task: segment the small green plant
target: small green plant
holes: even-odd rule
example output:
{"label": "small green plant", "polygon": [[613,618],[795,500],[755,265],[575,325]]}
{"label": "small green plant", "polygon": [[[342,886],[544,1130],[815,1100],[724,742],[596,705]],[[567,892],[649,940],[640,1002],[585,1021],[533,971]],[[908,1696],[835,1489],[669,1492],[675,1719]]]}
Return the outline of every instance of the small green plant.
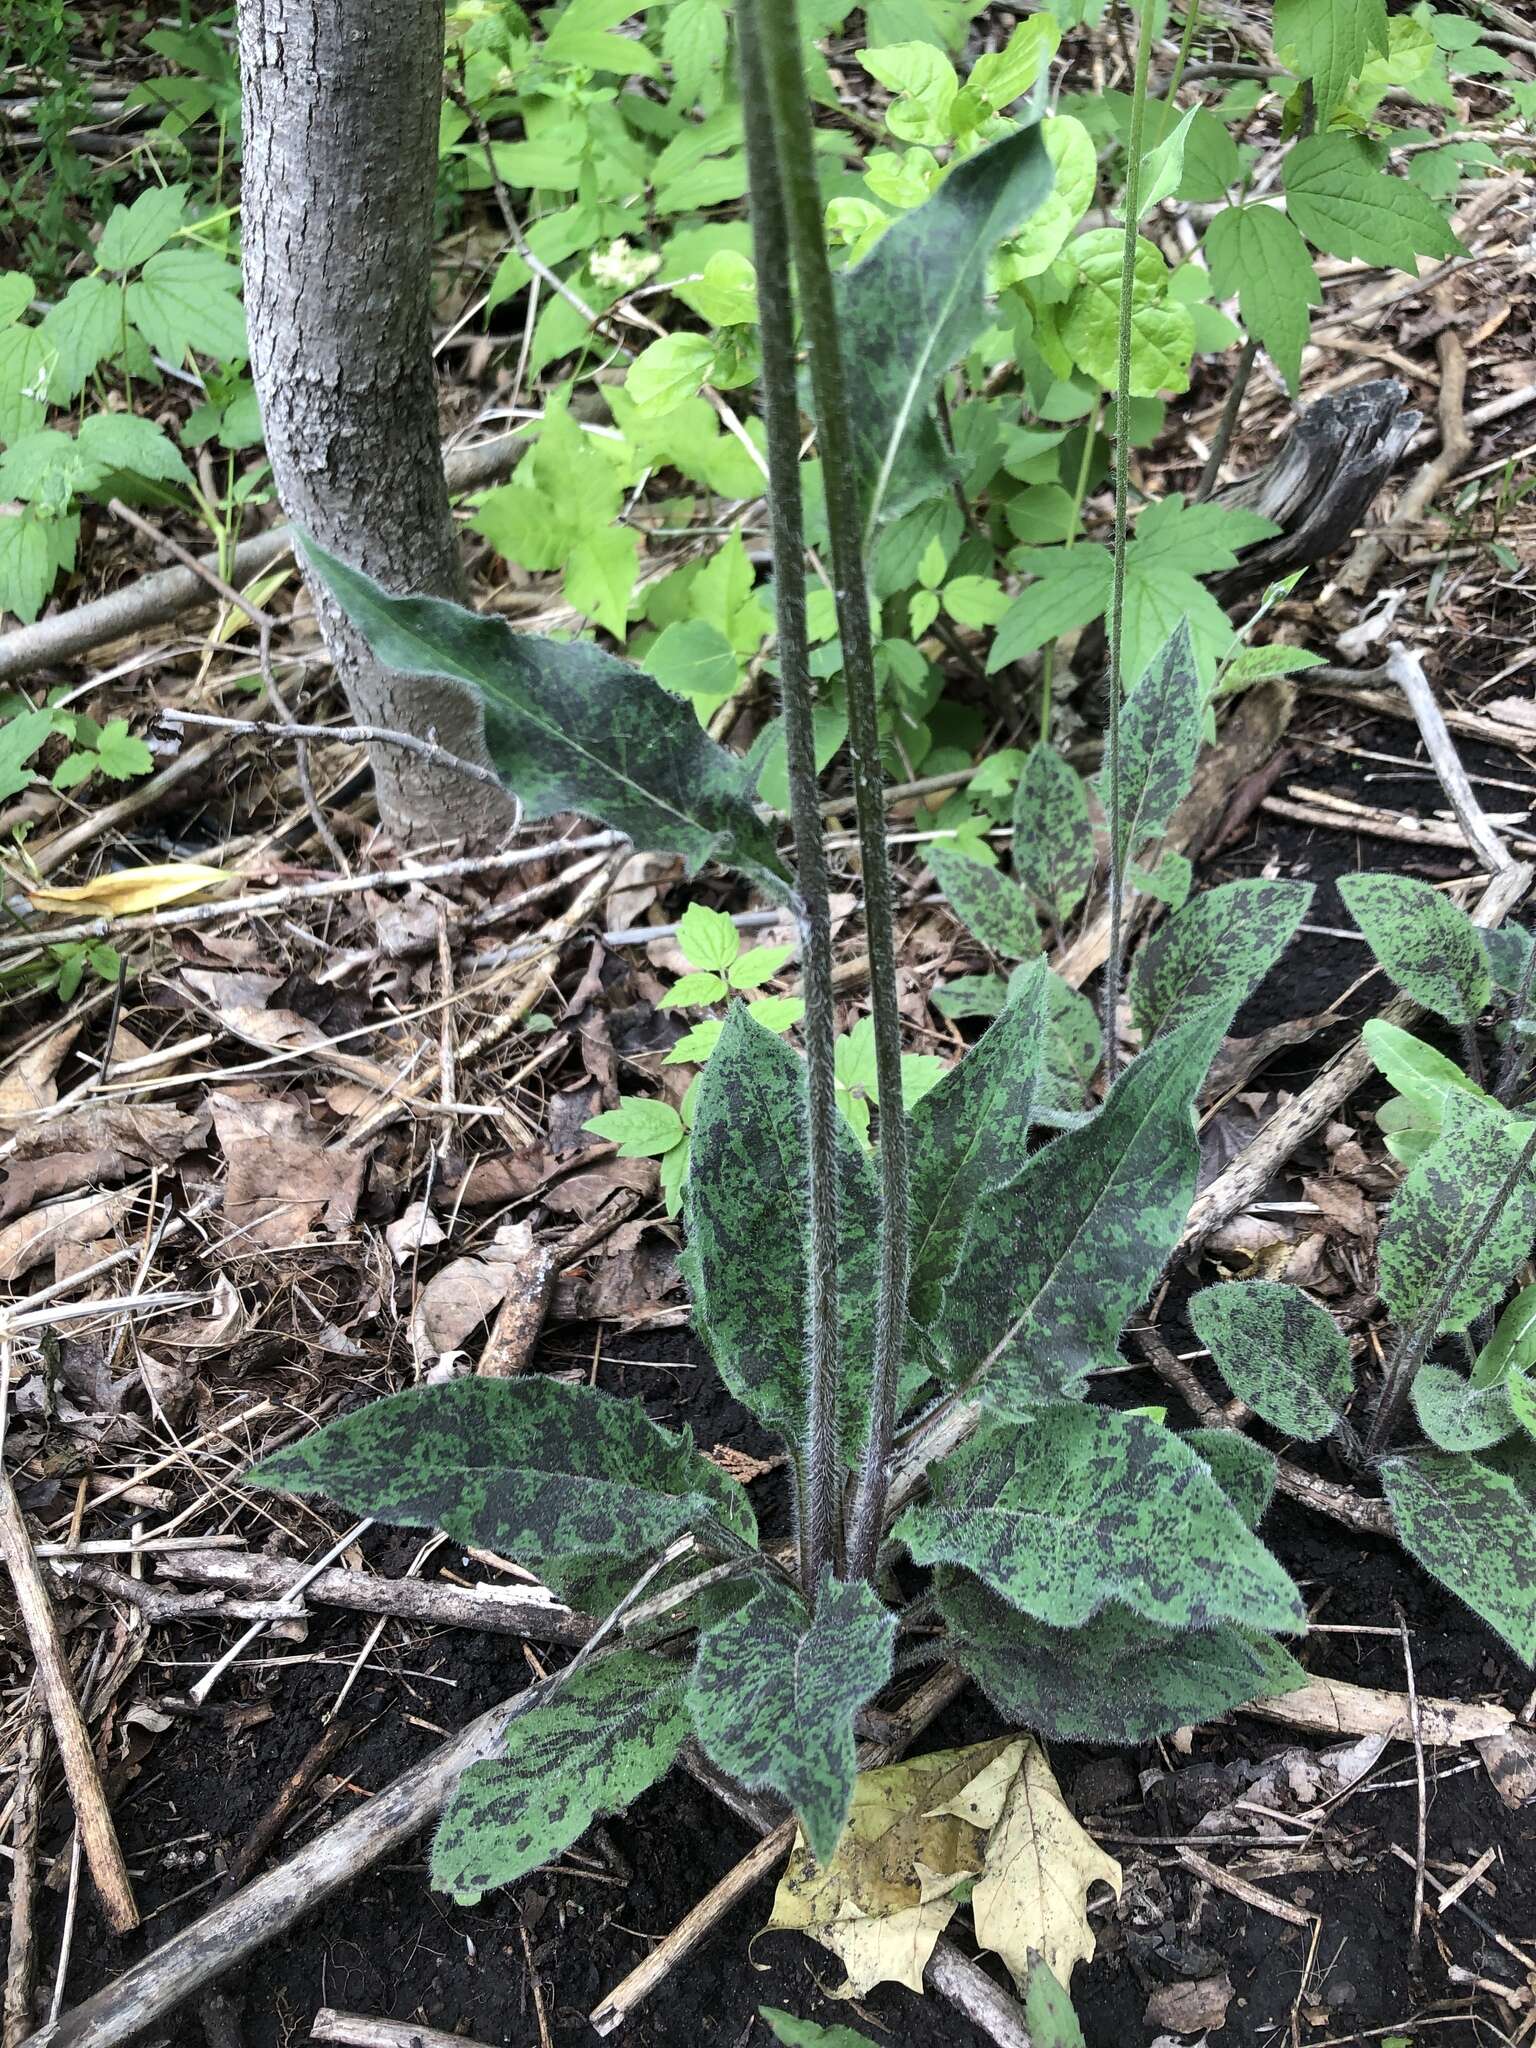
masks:
{"label": "small green plant", "polygon": [[[689,911],[687,1001],[725,1006],[690,1035],[704,1063],[681,1109],[631,1100],[594,1126],[634,1150],[686,1155],[684,1266],[698,1330],[731,1394],[786,1447],[793,1547],[764,1547],[746,1490],[632,1403],[540,1376],[419,1387],[375,1403],[270,1456],[250,1476],[511,1554],[604,1622],[578,1658],[519,1702],[502,1756],[467,1771],[437,1833],[434,1879],[466,1902],[535,1868],[657,1780],[690,1737],[726,1772],[791,1804],[815,1860],[833,1856],[855,1795],[854,1717],[887,1683],[904,1627],[942,1617],[945,1650],[1011,1719],[1061,1739],[1139,1741],[1304,1680],[1280,1638],[1305,1629],[1301,1595],[1256,1532],[1276,1479],[1273,1455],[1235,1432],[1189,1431],[1087,1398],[1176,1249],[1197,1187],[1196,1100],[1233,1016],[1306,914],[1307,887],[1256,881],[1195,896],[1164,844],[1235,638],[1189,580],[1235,533],[1228,515],[1170,500],[1129,529],[1127,456],[1141,390],[1179,387],[1196,322],[1136,230],[1141,199],[1175,189],[1194,115],[1147,147],[1148,7],[1126,130],[1125,226],[1086,234],[998,347],[1034,350],[1057,385],[1084,373],[1090,408],[1114,391],[1115,547],[1066,546],[1004,607],[988,588],[997,536],[934,548],[993,442],[943,403],[1024,260],[1055,265],[1094,190],[1064,173],[1073,138],[1004,113],[1054,49],[1054,23],[1034,16],[962,86],[944,54],[865,53],[912,145],[883,175],[911,179],[893,215],[855,220],[856,261],[831,268],[802,36],[790,10],[748,0],[732,16],[743,91],[726,124],[658,122],[697,172],[715,135],[748,185],[772,554],[779,731],[793,859],[757,806],[760,770],[715,744],[696,713],[736,678],[736,630],[753,595],[723,547],[714,640],[666,636],[690,618],[651,619],[672,684],[589,643],[540,640],[436,599],[394,596],[311,543],[309,558],[385,664],[479,689],[499,769],[534,819],[577,808],[693,868],[713,859],[788,906],[799,926],[803,1056],[737,996],[740,935],[721,915]],[[1113,675],[1105,767],[1098,783],[1115,916],[1129,880],[1172,907],[1134,964],[1128,991],[1144,1047],[1124,1069],[1042,957],[1041,916],[1059,933],[1098,869],[1088,794],[1068,766],[1037,747],[996,781],[1014,804],[1014,879],[955,847],[934,849],[935,873],[986,948],[1014,965],[968,992],[991,1026],[948,1071],[903,1069],[883,782],[893,736],[888,602],[913,588],[1020,641],[1015,608],[1072,579],[1036,644],[1106,614]],[[1510,1558],[1525,1483],[1480,1455],[1389,1451],[1392,1423],[1437,1332],[1466,1329],[1494,1304],[1536,1235],[1535,1125],[1446,1089],[1440,1133],[1403,1185],[1383,1240],[1383,1294],[1403,1335],[1367,1443],[1408,1543],[1528,1655],[1536,1650],[1536,1581]],[[1383,206],[1365,142],[1370,52],[1391,58],[1386,18],[1351,0],[1359,48],[1339,58],[1323,29],[1279,27],[1332,127],[1294,144],[1286,199],[1322,249],[1351,254]],[[1292,1290],[1220,1286],[1199,1297],[1198,1326],[1262,1415],[1314,1438],[1337,1427],[1348,1363],[1330,1317]],[[818,772],[845,736],[864,887],[872,1014],[838,1045]],[[515,161],[591,206],[641,174],[605,88],[551,91]],[[707,335],[647,352],[629,420],[660,390],[674,411],[732,383],[754,346]],[[1493,969],[1359,890],[1356,914],[1394,927],[1397,964],[1474,1016]],[[577,0],[529,60],[599,73],[640,62],[599,5]],[[716,94],[724,12],[696,4],[668,59],[700,102]],[[1504,1546],[1502,1590],[1443,1553],[1462,1510]],[[748,279],[700,247],[709,321],[736,332]],[[1483,1378],[1524,1376],[1525,1316],[1513,1309],[1477,1356]],[[1418,189],[1391,217],[1393,251],[1444,246],[1438,217]],[[1072,2020],[1042,1981],[1030,1993],[1043,2040],[1072,2041]],[[801,347],[817,431],[814,496],[802,458]],[[476,42],[505,88],[524,37]],[[1117,1020],[1124,931],[1114,925],[1103,1012]],[[490,496],[481,521],[544,517],[543,505]],[[890,1567],[903,1557],[926,1577],[915,1607]],[[558,406],[554,444],[592,454]],[[554,493],[553,462],[509,489]],[[1084,1107],[1099,1054],[1108,1055],[1103,1100]],[[812,540],[828,586],[801,574]],[[1269,345],[1300,353],[1293,320]],[[621,573],[610,618],[629,624]]]}
{"label": "small green plant", "polygon": [[36,773],[30,765],[49,740],[60,737],[68,748],[49,778],[56,791],[73,790],[97,772],[112,780],[126,781],[150,772],[154,759],[147,745],[130,732],[127,718],[118,717],[101,724],[83,713],[70,710],[60,700],[66,693],[60,688],[41,707],[13,697],[0,701],[0,802],[28,788]]}
{"label": "small green plant", "polygon": [[[259,425],[250,416],[249,387],[238,373],[247,348],[238,269],[208,238],[211,224],[193,219],[186,185],[154,186],[109,214],[93,252],[94,262],[38,320],[27,317],[34,300],[33,278],[15,270],[0,273],[0,494],[0,609],[34,620],[61,573],[74,568],[83,500],[105,503],[114,497],[188,507],[221,533],[224,520],[165,429],[132,409],[134,388],[163,382],[157,358],[177,369],[193,355],[216,361],[211,399],[188,426],[188,447],[214,435],[231,451],[260,441]],[[121,380],[129,409],[84,410],[88,389],[104,401],[108,371]],[[73,433],[52,417],[63,411],[81,415]]]}

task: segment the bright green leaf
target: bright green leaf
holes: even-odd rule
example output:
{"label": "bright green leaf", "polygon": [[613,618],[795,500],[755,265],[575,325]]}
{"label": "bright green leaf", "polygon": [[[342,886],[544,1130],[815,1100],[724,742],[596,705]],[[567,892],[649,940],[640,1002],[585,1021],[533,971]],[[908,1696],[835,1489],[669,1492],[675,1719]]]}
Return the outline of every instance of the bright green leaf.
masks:
{"label": "bright green leaf", "polygon": [[655,1098],[628,1097],[621,1099],[618,1107],[590,1118],[581,1128],[618,1144],[621,1158],[640,1158],[664,1155],[683,1139],[684,1128],[678,1113],[670,1104]]}

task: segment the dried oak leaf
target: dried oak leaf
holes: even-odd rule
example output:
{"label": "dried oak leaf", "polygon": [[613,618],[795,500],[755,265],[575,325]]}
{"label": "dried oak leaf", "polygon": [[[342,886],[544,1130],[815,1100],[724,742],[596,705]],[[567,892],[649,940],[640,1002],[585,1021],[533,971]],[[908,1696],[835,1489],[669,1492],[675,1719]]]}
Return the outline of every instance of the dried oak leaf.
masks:
{"label": "dried oak leaf", "polygon": [[0,1221],[63,1192],[128,1179],[144,1165],[169,1165],[206,1143],[210,1123],[207,1111],[189,1114],[154,1104],[109,1103],[92,1105],[21,1128],[0,1195]]}
{"label": "dried oak leaf", "polygon": [[[540,1326],[552,1274],[550,1254],[534,1242],[531,1226],[522,1222],[502,1225],[491,1242],[478,1253],[453,1260],[430,1278],[419,1294],[411,1318],[412,1338],[419,1359],[460,1349],[467,1337],[511,1300],[522,1302],[531,1318],[536,1311]],[[503,1361],[498,1376],[505,1376],[510,1367]]]}
{"label": "dried oak leaf", "polygon": [[1149,2027],[1166,2027],[1181,2035],[1221,2030],[1224,2026],[1228,2007],[1235,1992],[1230,1980],[1224,1971],[1199,1981],[1162,1985],[1149,1998],[1144,2019]]}
{"label": "dried oak leaf", "polygon": [[85,1195],[33,1209],[0,1228],[0,1282],[11,1282],[42,1262],[66,1252],[82,1241],[107,1238],[132,1206],[133,1196],[128,1190],[111,1193]]}
{"label": "dried oak leaf", "polygon": [[363,1153],[328,1145],[301,1103],[285,1098],[217,1092],[209,1098],[213,1122],[227,1165],[224,1214],[241,1247],[284,1248],[301,1241],[321,1221],[335,1234],[347,1231],[355,1219],[367,1163]]}

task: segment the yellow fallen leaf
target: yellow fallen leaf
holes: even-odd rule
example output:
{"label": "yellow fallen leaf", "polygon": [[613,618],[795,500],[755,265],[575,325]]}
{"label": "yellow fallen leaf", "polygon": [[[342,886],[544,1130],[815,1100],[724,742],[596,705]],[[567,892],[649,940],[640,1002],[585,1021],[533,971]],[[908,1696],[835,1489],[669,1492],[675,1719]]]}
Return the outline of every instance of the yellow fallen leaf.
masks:
{"label": "yellow fallen leaf", "polygon": [[170,863],[121,870],[102,874],[86,884],[61,887],[40,887],[28,891],[28,900],[35,909],[118,917],[158,908],[240,878],[223,870],[194,863]]}
{"label": "yellow fallen leaf", "polygon": [[800,1837],[777,1891],[767,1931],[802,1931],[839,1957],[848,1975],[837,1996],[856,1997],[889,1980],[919,1992],[932,1950],[968,1888],[980,1943],[1000,1954],[1022,1986],[1034,1950],[1065,1985],[1074,1962],[1092,1953],[1094,1939],[1084,1911],[1088,1892],[1100,1879],[1120,1892],[1120,1866],[1097,1849],[1066,1808],[1040,1746],[1028,1737],[1006,1738],[919,1758],[858,1776],[849,1824],[829,1865],[818,1866]]}
{"label": "yellow fallen leaf", "polygon": [[1087,1896],[1096,1883],[1105,1882],[1119,1897],[1122,1873],[1119,1864],[1098,1848],[1069,1811],[1039,1744],[1026,1738],[1000,1817],[988,1836],[983,1873],[972,1891],[971,1902],[978,1945],[999,1954],[1022,1992],[1029,1974],[1032,1952],[1042,1957],[1061,1986],[1068,1986],[1074,1963],[1092,1957],[1096,1941],[1086,1915]]}

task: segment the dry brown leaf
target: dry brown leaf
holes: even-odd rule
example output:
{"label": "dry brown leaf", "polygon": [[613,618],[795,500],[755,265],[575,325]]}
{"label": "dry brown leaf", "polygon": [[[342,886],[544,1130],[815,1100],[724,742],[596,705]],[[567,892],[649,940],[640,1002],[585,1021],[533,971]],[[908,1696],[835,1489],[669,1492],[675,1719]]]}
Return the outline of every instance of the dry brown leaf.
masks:
{"label": "dry brown leaf", "polygon": [[270,996],[283,984],[266,975],[242,973],[229,974],[191,968],[184,970],[182,979],[216,1011],[222,1024],[231,1034],[260,1049],[323,1054],[325,1062],[378,1093],[391,1092],[400,1077],[377,1063],[332,1045],[331,1035],[312,1020],[291,1009],[267,1006]]}
{"label": "dry brown leaf", "polygon": [[213,1121],[226,1160],[225,1219],[244,1247],[284,1248],[303,1240],[321,1218],[331,1232],[344,1233],[353,1223],[367,1165],[364,1154],[326,1145],[323,1135],[312,1126],[302,1104],[285,1098],[215,1092],[210,1099]]}
{"label": "dry brown leaf", "polygon": [[490,1244],[479,1253],[454,1260],[425,1283],[410,1318],[413,1341],[419,1361],[459,1349],[473,1331],[498,1312],[504,1302],[517,1296],[528,1301],[542,1290],[546,1296],[549,1282],[548,1255],[534,1243],[531,1227],[526,1223],[503,1224]]}
{"label": "dry brown leaf", "polygon": [[1201,1980],[1161,1986],[1149,1997],[1144,2019],[1149,2027],[1168,2027],[1183,2035],[1223,2029],[1234,1989],[1225,1971]]}
{"label": "dry brown leaf", "polygon": [[1506,1806],[1517,1810],[1536,1802],[1536,1729],[1517,1725],[1512,1726],[1478,1740],[1476,1746],[1497,1791]]}
{"label": "dry brown leaf", "polygon": [[547,1180],[561,1169],[549,1147],[535,1141],[512,1151],[487,1155],[473,1161],[466,1175],[457,1183],[440,1182],[433,1198],[439,1206],[449,1208],[485,1206],[527,1199],[541,1190]]}
{"label": "dry brown leaf", "polygon": [[857,1996],[886,1980],[920,1991],[925,1965],[958,1902],[955,1895],[969,1880],[978,1943],[999,1953],[1022,1988],[1034,1957],[1042,1957],[1065,1986],[1075,1962],[1092,1954],[1095,1940],[1085,1913],[1087,1893],[1100,1880],[1120,1892],[1121,1869],[1089,1839],[1068,1810],[1038,1744],[1029,1737],[1005,1738],[859,1774],[849,1825],[830,1864],[820,1869],[799,1839],[776,1896],[769,1929],[799,1928],[840,1957],[849,1976],[838,1996]]}
{"label": "dry brown leaf", "polygon": [[0,1221],[46,1200],[81,1187],[124,1180],[146,1164],[169,1164],[206,1143],[210,1123],[206,1111],[190,1114],[151,1104],[97,1103],[22,1128],[15,1141],[15,1151],[0,1194]]}
{"label": "dry brown leaf", "polygon": [[542,1197],[547,1208],[557,1214],[573,1217],[582,1222],[589,1221],[617,1190],[629,1190],[648,1197],[655,1193],[659,1182],[658,1162],[653,1159],[624,1159],[614,1156],[594,1166],[571,1173],[542,1189]]}
{"label": "dry brown leaf", "polygon": [[241,1298],[229,1278],[221,1273],[215,1278],[208,1314],[180,1316],[155,1324],[154,1338],[158,1346],[222,1351],[232,1348],[245,1331],[247,1318]]}
{"label": "dry brown leaf", "polygon": [[387,1226],[384,1235],[389,1249],[397,1264],[403,1266],[411,1262],[421,1250],[442,1242],[447,1234],[431,1213],[426,1200],[418,1200],[411,1203],[396,1221]]}
{"label": "dry brown leaf", "polygon": [[11,1067],[0,1082],[0,1125],[17,1123],[54,1104],[58,1095],[56,1076],[63,1059],[83,1028],[78,1020],[62,1026],[29,1050]]}
{"label": "dry brown leaf", "polygon": [[0,1229],[0,1282],[14,1281],[35,1266],[86,1239],[107,1238],[132,1205],[132,1192],[120,1191],[115,1193],[86,1195],[38,1208],[18,1217]]}
{"label": "dry brown leaf", "polygon": [[30,905],[39,910],[117,917],[152,910],[242,879],[224,870],[195,863],[165,863],[104,873],[86,884],[58,887],[41,887],[27,892]]}

